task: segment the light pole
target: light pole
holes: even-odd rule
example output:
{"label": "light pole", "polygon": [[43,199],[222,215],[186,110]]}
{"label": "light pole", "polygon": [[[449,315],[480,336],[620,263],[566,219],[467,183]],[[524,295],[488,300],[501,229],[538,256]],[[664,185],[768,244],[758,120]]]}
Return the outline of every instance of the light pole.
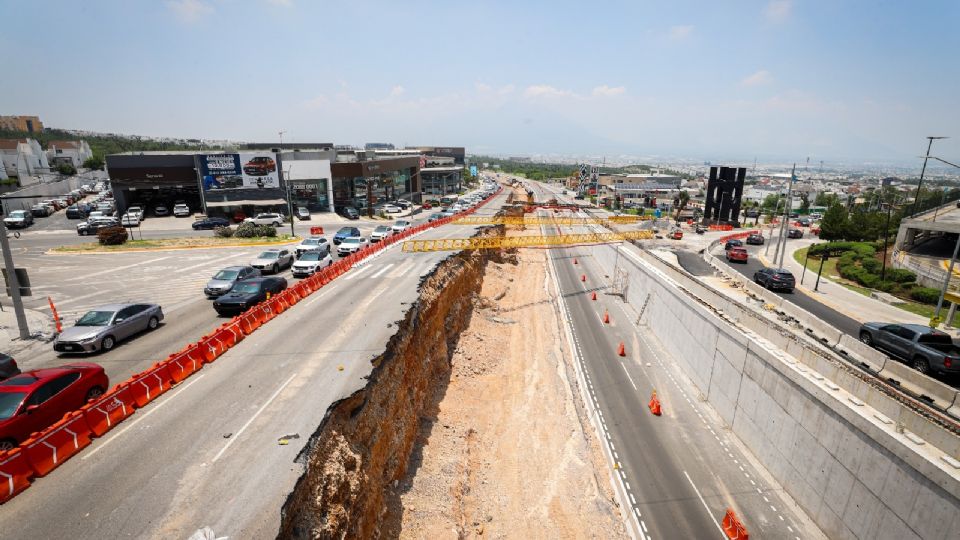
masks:
{"label": "light pole", "polygon": [[889,229],[889,224],[893,205],[888,203],[883,203],[887,208],[887,215],[886,222],[884,230],[884,240],[883,255],[881,277],[881,282],[885,280],[885,273],[887,257],[887,249]]}
{"label": "light pole", "polygon": [[928,142],[928,146],[924,160],[923,166],[914,199],[914,204],[911,212],[912,216],[916,214],[919,201],[920,190],[921,188],[928,160],[931,157],[930,152],[933,140],[945,139],[945,136],[927,136]]}
{"label": "light pole", "polygon": [[[772,222],[771,225],[770,230],[766,244],[764,255],[766,257],[769,253],[769,248],[772,241],[772,237],[773,229]],[[772,218],[779,214],[777,214],[781,200],[778,198],[774,211],[771,215]]]}
{"label": "light pole", "polygon": [[292,169],[292,163],[286,170],[284,179],[285,183],[288,207],[288,211],[290,220],[291,233],[291,237],[295,237],[295,231],[294,226],[295,216],[293,211],[292,198],[292,187],[290,174]]}
{"label": "light pole", "polygon": [[283,136],[286,131],[281,129],[278,133],[280,142],[279,144],[279,148],[282,153],[283,150]]}

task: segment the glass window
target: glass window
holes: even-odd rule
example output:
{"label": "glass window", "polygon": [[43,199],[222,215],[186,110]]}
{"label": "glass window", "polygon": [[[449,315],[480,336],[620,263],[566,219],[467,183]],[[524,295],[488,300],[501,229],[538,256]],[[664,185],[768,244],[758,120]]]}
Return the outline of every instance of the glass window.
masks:
{"label": "glass window", "polygon": [[911,341],[916,337],[916,332],[908,328],[903,327],[899,327],[897,334],[902,338]]}
{"label": "glass window", "polygon": [[212,279],[219,280],[231,280],[235,279],[238,275],[238,271],[234,270],[220,270]]}
{"label": "glass window", "polygon": [[26,395],[26,393],[18,392],[12,392],[10,393],[0,393],[0,419],[6,419],[12,417],[16,412]]}
{"label": "glass window", "polygon": [[90,311],[81,317],[76,324],[76,326],[106,326],[110,321],[116,312],[112,311]]}

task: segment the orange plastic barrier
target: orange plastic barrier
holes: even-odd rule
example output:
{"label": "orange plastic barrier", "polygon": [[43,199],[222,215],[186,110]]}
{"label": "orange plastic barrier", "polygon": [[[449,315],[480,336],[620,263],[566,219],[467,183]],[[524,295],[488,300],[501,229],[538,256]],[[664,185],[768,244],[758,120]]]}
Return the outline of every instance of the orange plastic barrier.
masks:
{"label": "orange plastic barrier", "polygon": [[184,352],[180,352],[169,357],[165,363],[169,373],[174,383],[180,383],[195,372],[202,368],[203,363],[201,359],[197,359],[196,355],[192,356]]}
{"label": "orange plastic barrier", "polygon": [[30,480],[34,476],[34,472],[30,464],[25,455],[20,448],[15,448],[7,452],[0,454],[0,504],[4,503],[30,486]]}
{"label": "orange plastic barrier", "polygon": [[738,518],[733,510],[728,508],[722,522],[722,528],[729,539],[734,540],[749,540],[749,534],[746,528]]}
{"label": "orange plastic barrier", "polygon": [[165,364],[155,364],[153,368],[131,378],[129,385],[130,394],[138,408],[143,407],[170,389],[171,376]]}
{"label": "orange plastic barrier", "polygon": [[239,323],[242,331],[248,335],[260,327],[260,322],[255,313],[249,311],[239,317]]}
{"label": "orange plastic barrier", "polygon": [[103,396],[99,399],[82,407],[80,411],[84,414],[87,424],[95,436],[102,436],[117,424],[135,412],[135,407],[128,383],[120,384],[111,392]]}
{"label": "orange plastic barrier", "polygon": [[214,332],[204,337],[197,344],[204,356],[204,360],[206,363],[210,363],[214,361],[225,352],[227,348],[221,339],[220,330],[215,330]]}
{"label": "orange plastic barrier", "polygon": [[323,227],[319,226],[313,226],[311,227],[310,228],[310,234],[314,236],[320,235],[324,235],[324,231]]}
{"label": "orange plastic barrier", "polygon": [[61,420],[35,436],[22,443],[21,447],[30,465],[37,476],[41,477],[47,474],[84,448],[90,444],[91,431],[83,414],[78,410],[67,415]]}

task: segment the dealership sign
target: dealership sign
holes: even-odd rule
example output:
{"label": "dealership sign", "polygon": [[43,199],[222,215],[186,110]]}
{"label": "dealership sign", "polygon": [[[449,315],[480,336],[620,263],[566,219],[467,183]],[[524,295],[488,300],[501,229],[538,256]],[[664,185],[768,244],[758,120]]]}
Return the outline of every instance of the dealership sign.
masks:
{"label": "dealership sign", "polygon": [[276,157],[275,153],[263,152],[255,153],[223,154],[212,154],[200,156],[201,166],[201,173],[204,191],[220,191],[236,189],[249,189],[276,188],[280,187]]}

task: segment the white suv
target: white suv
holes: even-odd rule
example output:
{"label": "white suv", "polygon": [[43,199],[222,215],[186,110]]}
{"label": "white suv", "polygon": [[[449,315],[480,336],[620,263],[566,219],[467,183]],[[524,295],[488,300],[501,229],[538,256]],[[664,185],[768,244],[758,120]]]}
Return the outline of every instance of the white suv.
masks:
{"label": "white suv", "polygon": [[174,216],[179,217],[190,217],[191,213],[189,206],[185,204],[176,204],[173,209]]}
{"label": "white suv", "polygon": [[283,223],[284,219],[282,215],[277,213],[261,213],[252,218],[247,218],[243,221],[246,222],[253,223],[257,225],[273,225],[274,227],[278,227]]}

